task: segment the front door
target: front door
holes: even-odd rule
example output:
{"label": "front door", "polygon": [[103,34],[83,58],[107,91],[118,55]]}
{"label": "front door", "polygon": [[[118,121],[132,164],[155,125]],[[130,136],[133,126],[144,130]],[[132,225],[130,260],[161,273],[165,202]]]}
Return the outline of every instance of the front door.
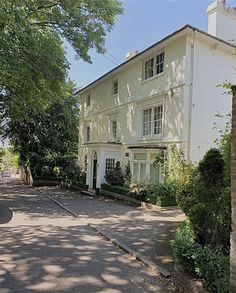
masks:
{"label": "front door", "polygon": [[93,162],[93,189],[96,189],[97,177],[97,159],[94,159]]}

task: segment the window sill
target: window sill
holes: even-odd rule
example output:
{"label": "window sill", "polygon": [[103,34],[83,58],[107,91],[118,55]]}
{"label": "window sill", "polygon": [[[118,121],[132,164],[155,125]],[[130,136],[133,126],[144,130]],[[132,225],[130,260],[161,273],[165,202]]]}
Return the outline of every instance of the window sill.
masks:
{"label": "window sill", "polygon": [[164,75],[165,74],[164,70],[163,72],[150,78],[146,79],[142,79],[140,83],[141,85],[146,83],[147,82],[151,81]]}
{"label": "window sill", "polygon": [[141,141],[154,140],[159,140],[163,139],[163,135],[161,134],[159,135],[154,135],[142,137],[138,139],[137,140],[137,141]]}

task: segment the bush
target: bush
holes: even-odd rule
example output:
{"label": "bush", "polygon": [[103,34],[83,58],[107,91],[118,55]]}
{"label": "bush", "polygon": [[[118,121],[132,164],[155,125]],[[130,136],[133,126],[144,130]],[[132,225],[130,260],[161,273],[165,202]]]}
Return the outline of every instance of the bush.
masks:
{"label": "bush", "polygon": [[105,190],[120,194],[128,196],[126,195],[128,195],[130,190],[127,188],[119,186],[114,186],[107,184],[101,184],[101,188]]}
{"label": "bush", "polygon": [[151,185],[145,183],[139,182],[134,182],[130,184],[130,189],[129,196],[130,196],[138,200],[145,201],[146,201],[146,198],[149,193],[152,192],[151,189]]}
{"label": "bush", "polygon": [[43,177],[51,177],[53,174],[53,170],[51,166],[43,166],[40,171],[40,175]]}
{"label": "bush", "polygon": [[223,246],[227,252],[229,247],[230,227],[231,226],[230,207],[231,202],[228,188],[223,187],[225,183],[224,178],[224,162],[220,151],[216,149],[210,149],[199,164],[198,170],[194,172],[188,183],[182,189],[180,188],[177,194],[177,202],[189,217],[195,234],[199,243],[203,245],[210,245],[214,247]]}
{"label": "bush", "polygon": [[204,287],[211,292],[225,293],[229,292],[229,280],[230,270],[229,257],[224,255],[220,250],[214,250],[210,247],[207,246],[198,251],[198,254],[196,255],[195,264],[195,270],[198,276],[204,279]]}
{"label": "bush", "polygon": [[201,176],[202,182],[203,182],[205,187],[209,189],[210,187],[215,186],[221,186],[223,185],[224,175],[224,162],[223,157],[221,153],[218,149],[214,148],[211,148],[205,155],[203,159],[199,162],[199,166],[198,168]]}
{"label": "bush", "polygon": [[196,240],[189,221],[186,221],[178,228],[176,233],[175,238],[171,243],[172,248],[174,257],[177,263],[181,265],[185,271],[193,275],[195,275],[195,269],[194,256],[198,250],[200,246],[196,243]]}
{"label": "bush", "polygon": [[177,187],[175,183],[174,182],[170,182],[166,181],[165,182],[157,184],[158,185],[153,185],[149,191],[149,193],[146,198],[147,201],[155,205],[166,206],[175,206],[177,205],[176,200],[176,193]]}
{"label": "bush", "polygon": [[107,182],[111,185],[119,186],[123,186],[125,182],[124,175],[121,170],[119,162],[116,162],[116,167],[112,170],[107,173],[106,172],[105,178]]}
{"label": "bush", "polygon": [[175,240],[171,244],[173,252],[175,259],[183,268],[186,272],[195,277],[203,279],[204,286],[209,292],[213,292],[224,293],[229,292],[229,257],[223,254],[220,249],[216,249],[212,247],[208,246],[204,247],[197,243],[197,240],[192,229],[190,222],[186,220],[178,229],[176,233]]}

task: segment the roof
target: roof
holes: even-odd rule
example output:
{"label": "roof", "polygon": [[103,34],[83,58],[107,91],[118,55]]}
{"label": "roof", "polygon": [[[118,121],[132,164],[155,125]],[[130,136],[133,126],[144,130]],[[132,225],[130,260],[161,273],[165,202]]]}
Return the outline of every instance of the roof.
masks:
{"label": "roof", "polygon": [[93,85],[110,75],[112,73],[123,67],[125,65],[136,59],[154,47],[158,45],[180,33],[183,32],[188,29],[199,32],[200,33],[210,38],[229,46],[233,48],[236,48],[236,46],[231,43],[224,40],[220,38],[214,36],[191,25],[188,24],[186,25],[178,30],[177,30],[171,34],[166,36],[166,37],[150,46],[144,50],[137,54],[131,58],[125,61],[111,70],[106,73],[100,77],[81,89],[74,94],[76,95],[82,92],[83,92],[89,88]]}

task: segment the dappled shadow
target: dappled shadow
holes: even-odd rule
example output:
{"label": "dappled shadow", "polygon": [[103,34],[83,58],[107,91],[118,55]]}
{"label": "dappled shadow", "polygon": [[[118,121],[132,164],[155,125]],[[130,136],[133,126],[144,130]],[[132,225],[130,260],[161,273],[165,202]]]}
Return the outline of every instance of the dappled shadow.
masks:
{"label": "dappled shadow", "polygon": [[176,229],[184,219],[184,215],[179,209],[171,208],[159,212],[145,211],[139,208],[129,206],[121,202],[112,199],[104,198],[95,198],[69,191],[52,188],[47,188],[48,193],[73,211],[87,223],[91,223],[96,225],[106,233],[119,240],[137,251],[150,258],[155,262],[170,270],[173,270],[173,261],[170,242],[174,237]]}
{"label": "dappled shadow", "polygon": [[[159,292],[157,285],[152,291],[151,286],[155,286],[155,278],[149,273],[143,270],[140,263],[135,264],[120,252],[113,249],[113,245],[108,242],[106,242],[87,228],[74,226],[65,228],[58,226],[23,226],[15,228],[1,228],[1,233],[5,239],[1,241],[0,250],[5,253],[0,255],[0,263],[1,271],[0,287],[8,292],[15,290],[24,291],[28,290],[35,291],[42,291],[83,292],[113,292],[111,289],[117,289],[114,292],[142,292],[143,283],[147,283],[146,289],[150,286],[147,292]],[[141,269],[134,282],[134,275],[132,270],[136,268]],[[109,288],[112,291],[102,291]]]}
{"label": "dappled shadow", "polygon": [[[21,181],[17,180],[9,180],[7,181],[0,181],[0,206],[7,206],[15,213],[24,213],[28,215],[32,220],[47,216],[47,217],[52,218],[58,215],[58,211],[54,209],[54,206],[50,204],[46,204],[46,205],[41,202],[42,195],[38,192],[36,192],[33,188],[29,186],[25,186]],[[67,216],[66,212],[60,213],[60,217]]]}
{"label": "dappled shadow", "polygon": [[[5,293],[16,292],[99,292],[115,293],[128,292],[134,293],[149,292],[170,292],[174,290],[169,282],[157,276],[132,257],[125,254],[111,243],[105,240],[88,227],[82,219],[74,218],[41,194],[37,195],[34,190],[23,185],[1,185],[0,195],[0,201],[7,201],[15,211],[13,220],[7,224],[0,226],[0,231],[2,238],[0,245],[0,291]],[[22,216],[25,220],[21,225]]]}

